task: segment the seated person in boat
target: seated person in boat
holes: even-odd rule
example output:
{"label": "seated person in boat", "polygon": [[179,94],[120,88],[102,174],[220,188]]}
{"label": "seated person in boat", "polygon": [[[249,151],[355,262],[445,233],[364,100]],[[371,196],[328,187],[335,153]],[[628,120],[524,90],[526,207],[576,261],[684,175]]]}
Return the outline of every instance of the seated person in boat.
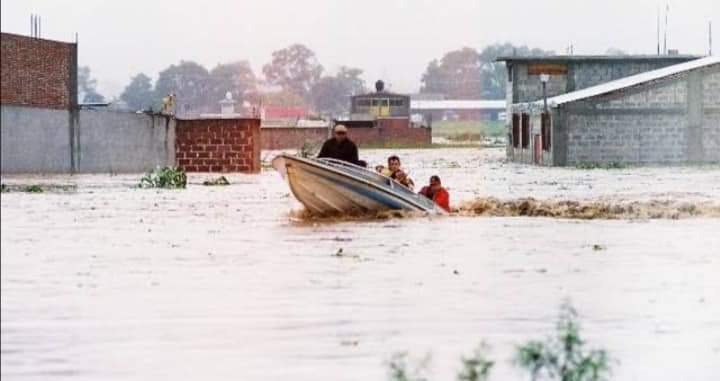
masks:
{"label": "seated person in boat", "polygon": [[401,169],[401,164],[400,159],[397,155],[393,155],[388,158],[388,167],[383,169],[382,174],[391,178],[412,190],[414,189],[414,184],[413,180],[409,177],[405,171]]}
{"label": "seated person in boat", "polygon": [[359,160],[357,146],[347,136],[348,131],[346,126],[337,123],[333,130],[333,137],[325,141],[317,158],[331,158],[362,166],[367,166],[364,161]]}
{"label": "seated person in boat", "polygon": [[432,200],[436,204],[445,210],[450,212],[449,203],[449,193],[442,185],[439,176],[435,175],[430,177],[429,185],[422,188],[419,193]]}

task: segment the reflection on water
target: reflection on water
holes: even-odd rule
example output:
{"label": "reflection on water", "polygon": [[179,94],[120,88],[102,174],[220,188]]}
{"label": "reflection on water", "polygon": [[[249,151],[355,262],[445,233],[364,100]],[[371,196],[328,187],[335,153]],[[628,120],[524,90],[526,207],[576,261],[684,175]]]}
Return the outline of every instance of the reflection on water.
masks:
{"label": "reflection on water", "polygon": [[[140,176],[4,177],[3,183],[47,183],[76,185],[72,193],[2,194],[1,248],[2,379],[138,380],[142,379],[205,380],[369,380],[385,379],[384,363],[395,351],[432,352],[432,379],[453,379],[459,356],[485,338],[498,362],[494,380],[519,379],[506,361],[515,346],[552,330],[559,303],[568,296],[579,310],[588,341],[608,349],[621,361],[614,376],[618,380],[710,380],[720,371],[720,235],[720,221],[712,205],[720,200],[719,168],[632,168],[612,171],[529,167],[502,162],[500,151],[458,150],[398,150],[406,168],[420,186],[431,174],[439,174],[451,193],[451,204],[459,209],[455,216],[399,218],[394,212],[382,219],[306,220],[280,177],[270,171],[250,176],[229,176],[230,187],[203,187],[206,176],[191,176],[188,190],[141,190],[132,187]],[[579,210],[596,203],[611,211],[621,204],[624,209],[611,220],[473,216],[539,214],[557,210]],[[365,151],[369,163],[382,162],[390,150]],[[662,219],[651,219],[659,209]]]}

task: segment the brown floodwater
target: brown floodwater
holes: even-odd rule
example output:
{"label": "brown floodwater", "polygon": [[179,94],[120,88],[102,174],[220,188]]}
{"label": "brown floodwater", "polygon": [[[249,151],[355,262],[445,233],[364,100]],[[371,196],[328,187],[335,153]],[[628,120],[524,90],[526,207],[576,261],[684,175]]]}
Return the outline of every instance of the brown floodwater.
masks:
{"label": "brown floodwater", "polygon": [[[503,162],[501,149],[396,150],[418,185],[437,173],[451,192],[452,216],[435,218],[397,213],[341,218],[306,216],[276,172],[229,176],[230,187],[202,187],[205,175],[191,175],[187,190],[146,190],[134,188],[140,175],[103,176],[95,175],[34,177],[2,176],[5,184],[53,184],[49,192],[38,194],[16,192],[2,193],[1,244],[1,374],[3,379],[72,380],[386,380],[386,362],[395,352],[408,351],[417,357],[432,354],[427,373],[432,380],[454,380],[461,355],[469,353],[482,339],[491,345],[491,357],[497,361],[492,380],[526,379],[508,363],[515,345],[551,334],[560,303],[569,298],[580,313],[583,332],[591,346],[606,347],[616,361],[613,380],[714,380],[720,369],[720,166],[594,170],[531,167]],[[363,152],[372,164],[392,153],[388,149]]]}

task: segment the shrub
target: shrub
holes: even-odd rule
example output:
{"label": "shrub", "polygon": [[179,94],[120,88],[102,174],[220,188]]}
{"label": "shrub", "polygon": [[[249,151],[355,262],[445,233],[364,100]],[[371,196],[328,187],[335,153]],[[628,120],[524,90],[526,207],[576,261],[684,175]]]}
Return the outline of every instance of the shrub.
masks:
{"label": "shrub", "polygon": [[606,350],[595,350],[585,351],[585,342],[580,336],[580,327],[577,321],[577,313],[571,305],[567,302],[562,305],[559,319],[556,329],[556,336],[547,338],[545,342],[533,340],[517,348],[514,363],[518,366],[529,371],[532,380],[536,380],[543,374],[550,378],[565,381],[599,381],[606,380],[610,372],[610,361]]}
{"label": "shrub", "polygon": [[163,167],[158,167],[154,170],[148,172],[141,178],[139,186],[142,188],[185,188],[187,184],[187,177],[184,171],[178,167],[167,166]]}
{"label": "shrub", "polygon": [[474,351],[471,357],[461,357],[462,369],[458,374],[457,379],[460,381],[484,381],[488,379],[491,370],[494,365],[494,361],[488,360],[485,353],[489,347],[485,343],[481,343]]}

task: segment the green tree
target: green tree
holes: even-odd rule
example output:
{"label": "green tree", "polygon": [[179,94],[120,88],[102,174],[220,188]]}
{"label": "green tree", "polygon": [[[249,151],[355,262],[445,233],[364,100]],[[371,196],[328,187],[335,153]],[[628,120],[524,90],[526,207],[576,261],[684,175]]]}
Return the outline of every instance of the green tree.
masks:
{"label": "green tree", "polygon": [[155,99],[159,101],[165,96],[172,93],[175,93],[175,102],[178,113],[206,110],[211,101],[215,103],[220,99],[214,100],[209,99],[211,84],[210,75],[207,69],[201,65],[192,61],[186,61],[182,60],[179,64],[170,66],[159,73],[155,88]]}
{"label": "green tree", "polygon": [[294,93],[306,100],[310,100],[310,92],[313,86],[320,80],[323,68],[319,63],[314,52],[302,44],[294,44],[286,48],[273,52],[271,62],[267,64],[263,67],[263,73],[267,81],[272,84],[281,86],[285,89]]}
{"label": "green tree", "polygon": [[504,63],[495,61],[501,56],[541,56],[553,54],[553,52],[539,49],[532,49],[525,46],[515,46],[509,43],[489,45],[480,52],[468,47],[446,53],[440,60],[434,59],[429,63],[421,80],[421,93],[443,93],[447,98],[462,99],[501,99],[505,97],[505,90],[507,79],[507,73]]}
{"label": "green tree", "polygon": [[480,52],[481,72],[481,90],[483,99],[501,99],[506,97],[507,71],[504,63],[496,61],[498,57],[507,56],[545,56],[554,54],[554,51],[547,51],[537,48],[530,48],[526,46],[515,46],[509,43],[495,44],[487,46]]}
{"label": "green tree", "polygon": [[127,103],[128,107],[132,110],[146,110],[154,107],[156,102],[155,95],[152,86],[152,82],[151,78],[143,73],[140,73],[133,77],[120,96],[120,99]]}
{"label": "green tree", "polygon": [[96,88],[97,84],[97,80],[91,77],[91,69],[87,66],[79,66],[77,75],[78,91],[78,99],[81,99],[82,103],[100,103],[105,102],[104,96],[97,92]]}
{"label": "green tree", "polygon": [[244,100],[246,92],[251,91],[256,89],[257,79],[248,61],[237,61],[225,64],[218,64],[210,73],[210,87],[209,92],[210,102],[214,101],[217,102],[224,98],[227,92],[231,92],[234,99],[240,102]]}
{"label": "green tree", "polygon": [[342,66],[335,76],[324,76],[312,87],[311,92],[312,101],[315,108],[318,112],[335,116],[348,111],[350,102],[350,96],[365,92],[365,83],[361,76],[363,72],[361,69],[353,68]]}
{"label": "green tree", "polygon": [[431,61],[422,77],[422,86],[420,91],[424,93],[440,93],[449,98],[456,99],[479,99],[481,96],[480,82],[481,66],[480,56],[476,50],[465,46],[464,48],[448,52],[439,61],[435,60]]}

